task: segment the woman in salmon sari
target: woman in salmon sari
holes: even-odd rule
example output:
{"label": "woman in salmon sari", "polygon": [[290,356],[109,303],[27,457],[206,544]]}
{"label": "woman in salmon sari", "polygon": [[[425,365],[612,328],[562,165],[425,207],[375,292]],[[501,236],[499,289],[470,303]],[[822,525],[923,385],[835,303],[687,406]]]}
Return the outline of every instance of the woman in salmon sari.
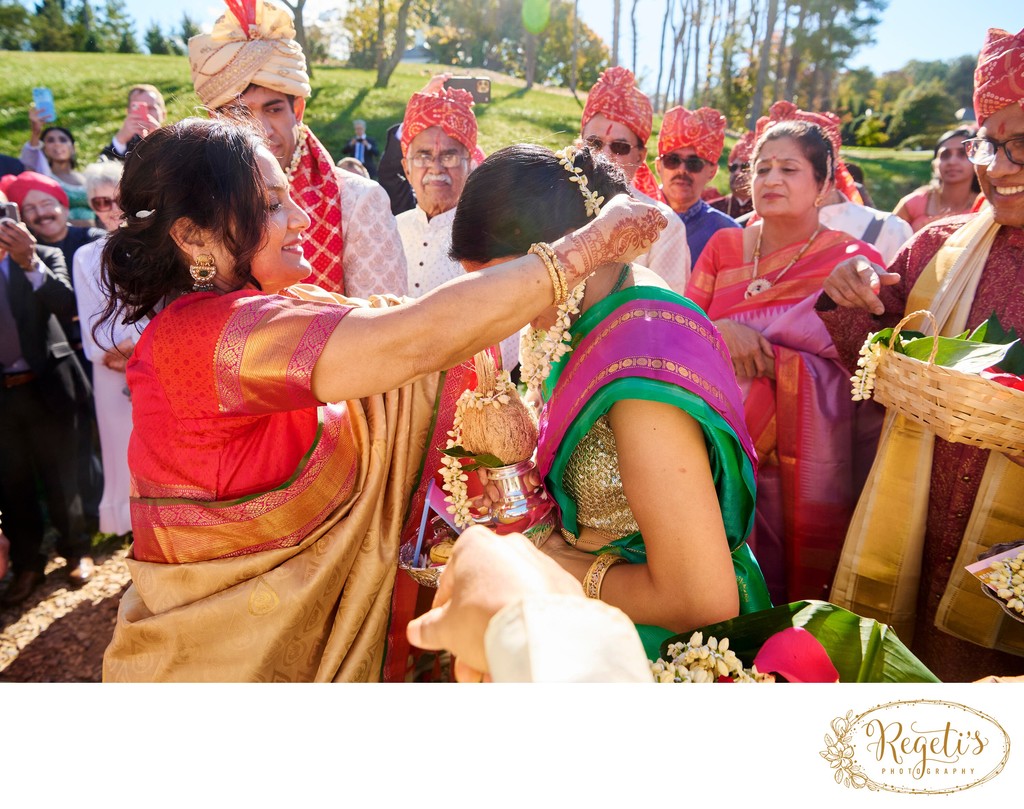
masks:
{"label": "woman in salmon sari", "polygon": [[[648,656],[657,660],[661,642],[670,635],[771,606],[763,579],[745,539],[752,525],[756,471],[754,453],[743,420],[741,398],[721,338],[705,316],[648,268],[612,262],[578,290],[562,312],[551,308],[534,320],[521,349],[523,380],[543,399],[536,464],[560,510],[561,534],[555,533],[541,549],[582,581],[586,593],[622,609],[636,624]],[[587,148],[554,154],[544,148],[519,145],[494,152],[468,179],[453,222],[452,253],[468,271],[503,263],[582,225],[597,206],[628,192],[628,183],[619,169]]]}
{"label": "woman in salmon sari", "polygon": [[753,200],[760,222],[742,230],[722,231],[710,240],[689,282],[686,295],[707,312],[727,343],[744,398],[745,418],[759,458],[756,526],[750,541],[764,570],[773,600],[827,599],[844,534],[875,447],[881,417],[871,408],[858,407],[851,401],[849,377],[813,307],[825,279],[838,262],[851,255],[879,256],[874,248],[843,233],[822,228],[817,211],[834,182],[835,154],[824,129],[806,121],[787,121],[770,125],[763,118],[753,157]]}
{"label": "woman in salmon sari", "polygon": [[[134,322],[162,307],[142,333],[128,367],[134,427],[129,448],[134,542],[129,562],[133,583],[122,600],[114,636],[103,663],[105,680],[265,681],[374,680],[380,676],[400,535],[422,467],[424,451],[450,428],[453,402],[467,382],[459,367],[444,379],[438,374],[513,332],[551,303],[553,279],[536,256],[453,282],[412,303],[375,299],[369,307],[300,283],[311,272],[301,247],[310,219],[289,195],[286,177],[258,131],[223,121],[187,120],[154,132],[138,145],[127,159],[120,190],[125,223],[110,236],[103,254],[106,284],[112,295],[106,315]],[[658,212],[630,201],[554,246],[568,282],[574,283],[613,256],[628,259],[649,246],[662,226]]]}

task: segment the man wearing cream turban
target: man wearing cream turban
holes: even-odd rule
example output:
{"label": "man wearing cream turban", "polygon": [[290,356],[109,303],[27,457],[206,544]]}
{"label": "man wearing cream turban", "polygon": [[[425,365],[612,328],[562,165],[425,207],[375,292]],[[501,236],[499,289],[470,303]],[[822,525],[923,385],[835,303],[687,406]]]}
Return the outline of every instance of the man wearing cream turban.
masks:
{"label": "man wearing cream turban", "polygon": [[[830,600],[863,614],[892,624],[918,657],[943,680],[972,680],[987,675],[1024,674],[1024,625],[1007,616],[965,569],[995,544],[1024,540],[1024,458],[945,441],[890,408],[887,413],[878,452],[848,532]],[[1024,333],[1024,40],[1024,35],[990,28],[975,71],[974,104],[980,129],[976,138],[964,142],[988,205],[979,212],[939,220],[916,233],[886,270],[857,257],[841,263],[827,279],[817,307],[843,359],[852,369],[866,334],[894,324],[906,314],[925,309],[934,313],[939,334],[953,336],[977,327],[995,313],[1003,327]],[[932,333],[932,326],[915,317],[908,327]]]}
{"label": "man wearing cream turban", "polygon": [[269,146],[289,178],[291,195],[312,218],[303,246],[305,255],[314,269],[309,281],[326,289],[358,298],[388,292],[401,295],[406,293],[405,261],[386,192],[375,182],[337,168],[332,157],[302,120],[310,88],[304,54],[295,39],[294,23],[287,12],[264,0],[226,0],[229,11],[216,22],[212,32],[189,39],[189,58],[195,92],[210,111],[236,113],[245,110],[264,126]]}
{"label": "man wearing cream turban", "polygon": [[705,188],[717,173],[719,160],[724,144],[726,118],[717,110],[705,107],[692,111],[679,106],[666,111],[658,141],[658,156],[654,165],[662,182],[661,194],[685,225],[691,261],[695,263],[712,235],[720,229],[740,227],[731,217],[712,207],[702,197]]}
{"label": "man wearing cream turban", "polygon": [[653,111],[650,99],[636,86],[634,74],[624,67],[616,66],[604,71],[589,92],[581,122],[581,138],[594,150],[602,152],[622,169],[632,186],[632,195],[643,203],[657,205],[668,221],[668,225],[648,253],[636,259],[636,263],[651,269],[660,275],[674,291],[683,294],[690,274],[691,258],[683,225],[661,198],[656,181],[646,163],[646,144],[652,132]]}

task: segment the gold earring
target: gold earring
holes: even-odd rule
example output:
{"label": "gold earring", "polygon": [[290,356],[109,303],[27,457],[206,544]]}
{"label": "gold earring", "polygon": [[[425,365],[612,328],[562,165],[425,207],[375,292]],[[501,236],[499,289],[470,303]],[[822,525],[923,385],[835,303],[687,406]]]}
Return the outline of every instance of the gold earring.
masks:
{"label": "gold earring", "polygon": [[217,273],[214,257],[210,254],[200,254],[194,258],[192,263],[189,268],[190,273],[194,280],[193,291],[208,291],[213,289],[213,280]]}

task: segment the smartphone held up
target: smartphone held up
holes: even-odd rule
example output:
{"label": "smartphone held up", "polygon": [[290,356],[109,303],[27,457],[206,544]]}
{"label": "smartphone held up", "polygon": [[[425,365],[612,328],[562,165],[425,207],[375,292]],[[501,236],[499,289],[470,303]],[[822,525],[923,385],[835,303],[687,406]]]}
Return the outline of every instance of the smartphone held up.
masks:
{"label": "smartphone held up", "polygon": [[42,121],[49,123],[56,120],[56,114],[53,94],[50,88],[42,87],[37,87],[32,90],[33,104],[38,112]]}
{"label": "smartphone held up", "polygon": [[466,90],[472,94],[473,100],[475,104],[489,103],[491,99],[491,83],[490,78],[463,76],[453,76],[445,81],[445,88],[458,88]]}

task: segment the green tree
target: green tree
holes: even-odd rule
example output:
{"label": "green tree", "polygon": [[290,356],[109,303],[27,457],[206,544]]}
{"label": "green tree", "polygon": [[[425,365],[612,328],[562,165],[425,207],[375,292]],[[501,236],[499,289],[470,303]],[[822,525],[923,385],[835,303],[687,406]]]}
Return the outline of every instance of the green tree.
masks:
{"label": "green tree", "polygon": [[872,116],[864,118],[861,124],[857,127],[855,135],[856,145],[861,146],[873,147],[886,145],[889,140],[885,130],[885,123],[879,116]]}
{"label": "green tree", "polygon": [[158,23],[153,20],[144,35],[144,41],[147,49],[150,54],[159,55],[167,55],[172,53],[171,45]]}
{"label": "green tree", "polygon": [[65,13],[65,5],[63,0],[41,0],[35,7],[35,16],[32,22],[32,49],[38,51],[68,51],[73,49],[74,43],[72,32]]}
{"label": "green tree", "polygon": [[90,0],[81,0],[79,6],[74,10],[73,17],[74,21],[71,27],[75,50],[87,52],[99,52],[105,49],[103,40],[96,17],[95,11]]}
{"label": "green tree", "polygon": [[910,86],[900,96],[895,104],[888,132],[890,141],[900,146],[913,137],[927,141],[932,140],[955,123],[956,104],[939,81],[933,80],[923,84]]}
{"label": "green tree", "polygon": [[105,0],[99,27],[108,46],[103,49],[125,53],[139,53],[140,49],[136,39],[134,28],[134,21],[127,11],[125,0]]}
{"label": "green tree", "polygon": [[18,0],[0,0],[0,49],[7,50],[20,50],[32,40],[33,33],[28,11]]}

